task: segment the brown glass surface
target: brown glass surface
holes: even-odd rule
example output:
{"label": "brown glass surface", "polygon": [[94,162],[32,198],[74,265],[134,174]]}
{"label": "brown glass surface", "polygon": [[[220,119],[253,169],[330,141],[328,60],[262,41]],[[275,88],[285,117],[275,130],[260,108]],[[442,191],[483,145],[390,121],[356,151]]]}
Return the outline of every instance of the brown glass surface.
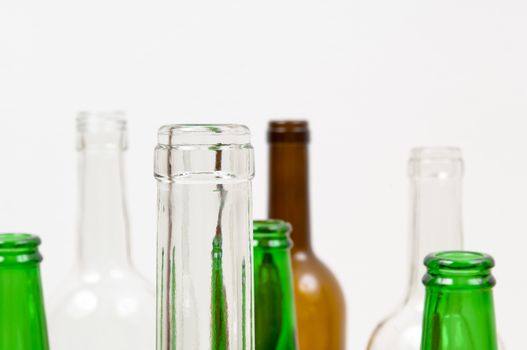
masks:
{"label": "brown glass surface", "polygon": [[329,269],[317,258],[311,246],[310,233],[308,167],[308,152],[309,132],[307,122],[301,121],[270,122],[268,140],[270,144],[270,178],[269,217],[289,221],[293,225],[292,238],[294,245],[292,251],[293,272],[294,276],[298,335],[299,339],[299,348],[303,350],[345,350],[345,303],[342,291],[336,279]]}

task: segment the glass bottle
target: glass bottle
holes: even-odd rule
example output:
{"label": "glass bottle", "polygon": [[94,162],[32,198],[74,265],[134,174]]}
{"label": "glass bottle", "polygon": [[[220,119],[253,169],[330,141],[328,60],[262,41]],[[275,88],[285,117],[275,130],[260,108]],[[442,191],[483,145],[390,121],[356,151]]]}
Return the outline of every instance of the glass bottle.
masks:
{"label": "glass bottle", "polygon": [[292,238],[295,244],[292,249],[292,263],[294,276],[295,296],[299,348],[303,350],[342,350],[346,349],[345,340],[345,303],[342,291],[336,279],[329,269],[318,259],[313,250],[310,237],[310,223],[308,183],[308,152],[309,134],[308,123],[304,121],[274,121],[269,123],[268,140],[270,147],[270,174],[269,217],[282,219],[292,224]]}
{"label": "glass bottle", "polygon": [[253,153],[248,127],[237,125],[169,125],[160,128],[155,155],[155,175],[158,185],[157,334],[157,350],[254,350],[253,328],[252,229],[252,208],[251,181],[254,175]]}
{"label": "glass bottle", "polygon": [[11,350],[49,350],[45,311],[39,266],[42,259],[38,247],[41,241],[37,236],[26,234],[0,234],[0,349]]}
{"label": "glass bottle", "polygon": [[379,324],[373,334],[368,345],[368,350],[420,350],[422,321],[425,291],[421,284],[421,278],[425,272],[422,262],[425,256],[431,252],[442,250],[461,250],[463,245],[462,220],[462,189],[463,163],[461,150],[456,148],[416,148],[411,151],[408,167],[410,183],[411,221],[411,254],[409,287],[403,305],[393,314]]}
{"label": "glass bottle", "polygon": [[423,323],[422,343],[421,350],[498,350],[492,287],[496,284],[490,270],[494,267],[494,261],[492,257],[483,253],[460,251],[450,251],[430,254],[424,259],[428,270],[423,279],[423,283],[426,287],[426,299]]}
{"label": "glass bottle", "polygon": [[80,172],[80,217],[78,229],[79,236],[77,265],[67,282],[62,285],[50,314],[51,344],[54,350],[85,350],[101,349],[124,350],[138,350],[153,349],[155,345],[155,299],[153,291],[148,284],[138,273],[132,264],[130,254],[129,227],[124,190],[124,152],[127,146],[126,139],[126,122],[122,113],[81,113],[77,120],[78,145]]}
{"label": "glass bottle", "polygon": [[280,220],[254,221],[254,272],[255,294],[255,332],[256,350],[296,350],[297,346],[294,301],[293,280],[290,255],[290,250],[292,243],[289,237],[291,228],[289,224]]}

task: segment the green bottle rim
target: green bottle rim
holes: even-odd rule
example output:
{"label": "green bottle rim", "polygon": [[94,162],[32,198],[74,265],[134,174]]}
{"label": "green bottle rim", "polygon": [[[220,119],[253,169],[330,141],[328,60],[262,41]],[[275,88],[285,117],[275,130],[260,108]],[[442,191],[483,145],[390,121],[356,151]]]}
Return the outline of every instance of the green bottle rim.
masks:
{"label": "green bottle rim", "polygon": [[491,287],[495,285],[495,280],[491,273],[491,269],[495,266],[495,262],[492,256],[485,253],[470,251],[445,251],[428,254],[424,260],[424,263],[428,270],[423,279],[423,283],[427,286],[439,286],[453,288],[472,288]]}
{"label": "green bottle rim", "polygon": [[254,248],[291,248],[293,243],[290,238],[291,226],[288,222],[277,219],[270,219],[266,220],[253,220],[253,242]]}
{"label": "green bottle rim", "polygon": [[0,233],[0,265],[6,265],[30,263],[37,263],[43,260],[38,248],[41,243],[41,240],[38,236],[26,233]]}

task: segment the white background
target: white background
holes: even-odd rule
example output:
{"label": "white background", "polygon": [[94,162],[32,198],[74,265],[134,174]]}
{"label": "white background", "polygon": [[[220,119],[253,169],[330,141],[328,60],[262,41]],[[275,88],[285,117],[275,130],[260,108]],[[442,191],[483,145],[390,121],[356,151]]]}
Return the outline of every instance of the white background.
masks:
{"label": "white background", "polygon": [[48,297],[75,261],[76,167],[74,115],[80,109],[125,109],[130,119],[130,149],[127,157],[128,193],[132,226],[133,256],[142,273],[155,282],[155,182],[152,175],[153,151],[158,126],[167,123],[196,122],[239,122],[251,127],[257,159],[257,176],[254,182],[255,216],[266,216],[267,169],[266,124],[269,118],[294,117],[310,119],[313,131],[311,161],[314,241],[318,255],[332,267],[344,287],[348,303],[348,327],[349,349],[364,349],[370,332],[402,299],[408,278],[406,161],[408,149],[416,145],[458,145],[464,148],[466,161],[465,214],[467,248],[491,252],[496,258],[498,328],[510,350],[525,349],[525,314],[527,310],[526,242],[527,230],[527,7],[525,1],[451,0],[265,0],[148,0],[45,0],[0,0],[0,231],[30,231],[44,237],[44,281]]}

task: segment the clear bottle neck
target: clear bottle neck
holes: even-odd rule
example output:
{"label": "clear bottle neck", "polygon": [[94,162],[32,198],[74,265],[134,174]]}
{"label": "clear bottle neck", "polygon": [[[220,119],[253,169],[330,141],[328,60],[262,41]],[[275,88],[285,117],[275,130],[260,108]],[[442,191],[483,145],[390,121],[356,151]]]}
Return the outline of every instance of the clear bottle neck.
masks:
{"label": "clear bottle neck", "polygon": [[415,301],[421,306],[425,296],[425,290],[421,281],[426,271],[423,261],[426,255],[433,252],[449,250],[463,250],[462,205],[462,190],[463,162],[460,150],[455,148],[420,148],[412,150],[409,165],[411,216],[410,215],[411,255],[409,289],[407,296],[407,302]]}
{"label": "clear bottle neck", "polygon": [[79,253],[81,269],[102,274],[130,267],[129,227],[124,189],[124,161],[123,157],[126,146],[126,138],[125,121],[122,115],[114,113],[104,113],[94,114],[82,113],[77,119],[80,185],[80,213],[78,230],[79,234]]}

